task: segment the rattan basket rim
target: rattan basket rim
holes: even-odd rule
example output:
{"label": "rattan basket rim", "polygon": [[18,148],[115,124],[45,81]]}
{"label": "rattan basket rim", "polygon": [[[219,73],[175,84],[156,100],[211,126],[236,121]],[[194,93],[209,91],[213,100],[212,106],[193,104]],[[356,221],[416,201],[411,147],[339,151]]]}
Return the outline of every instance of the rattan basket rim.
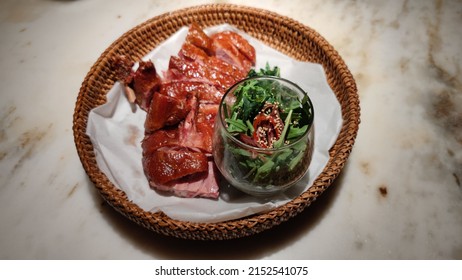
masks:
{"label": "rattan basket rim", "polygon": [[[154,17],[134,27],[112,43],[100,56],[86,75],[77,97],[73,120],[74,142],[84,169],[104,200],[116,210],[134,222],[148,229],[161,234],[187,239],[214,240],[230,239],[253,235],[278,225],[297,215],[307,207],[330,186],[340,173],[353,147],[360,121],[360,108],[356,85],[353,77],[339,54],[325,39],[314,30],[290,18],[262,9],[231,4],[210,4],[185,8]],[[212,223],[185,222],[172,219],[160,212],[153,213],[144,211],[137,205],[129,200],[123,191],[114,186],[97,165],[92,143],[86,133],[86,127],[89,111],[105,102],[105,95],[116,80],[111,70],[111,60],[115,55],[124,54],[135,60],[139,59],[181,27],[187,25],[193,21],[199,22],[203,27],[225,23],[232,24],[274,48],[296,59],[323,64],[329,83],[341,105],[344,122],[338,138],[331,150],[329,162],[310,188],[291,201],[271,211],[231,221]]]}

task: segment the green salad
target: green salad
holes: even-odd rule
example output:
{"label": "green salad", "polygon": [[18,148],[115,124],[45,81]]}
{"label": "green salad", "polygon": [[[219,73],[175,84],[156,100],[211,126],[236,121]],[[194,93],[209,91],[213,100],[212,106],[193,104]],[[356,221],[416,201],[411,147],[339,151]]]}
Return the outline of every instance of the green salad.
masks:
{"label": "green salad", "polygon": [[[311,155],[309,139],[306,135],[313,122],[313,110],[311,102],[305,93],[302,98],[294,89],[294,85],[288,81],[289,86],[276,80],[268,79],[251,79],[246,81],[234,91],[235,101],[229,109],[224,111],[227,130],[232,136],[247,145],[256,148],[259,152],[230,144],[227,148],[236,159],[238,166],[231,166],[230,172],[235,176],[253,183],[277,185],[279,181],[283,182],[289,180],[291,176],[299,176],[296,170],[307,170],[303,167],[305,155]],[[272,68],[267,64],[265,68],[258,71],[251,70],[247,78],[271,76],[280,78],[280,69],[276,67]]]}

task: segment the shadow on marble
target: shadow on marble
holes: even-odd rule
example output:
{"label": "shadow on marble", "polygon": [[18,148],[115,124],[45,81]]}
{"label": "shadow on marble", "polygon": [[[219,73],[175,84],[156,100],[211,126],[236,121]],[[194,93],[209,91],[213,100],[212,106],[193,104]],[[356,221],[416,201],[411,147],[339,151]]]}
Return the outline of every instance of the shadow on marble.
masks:
{"label": "shadow on marble", "polygon": [[[264,258],[288,246],[312,230],[326,215],[338,196],[339,190],[342,186],[343,177],[341,173],[331,186],[310,206],[301,213],[278,226],[253,236],[233,240],[215,241],[203,241],[185,240],[161,235],[150,231],[134,223],[117,212],[104,201],[95,190],[94,195],[96,207],[99,208],[103,218],[121,235],[142,252],[156,259],[259,259]],[[347,166],[342,172],[345,173]]]}

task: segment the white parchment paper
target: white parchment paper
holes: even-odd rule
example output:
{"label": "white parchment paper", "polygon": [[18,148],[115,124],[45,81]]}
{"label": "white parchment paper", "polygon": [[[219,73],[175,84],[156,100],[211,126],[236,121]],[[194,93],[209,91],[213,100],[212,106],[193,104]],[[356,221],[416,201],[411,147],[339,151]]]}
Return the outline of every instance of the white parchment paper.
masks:
{"label": "white parchment paper", "polygon": [[[117,82],[107,95],[107,103],[92,110],[89,115],[87,126],[87,132],[95,148],[96,158],[99,167],[115,185],[126,193],[129,199],[146,211],[162,211],[171,218],[184,221],[201,222],[215,222],[231,220],[270,210],[288,202],[309,188],[326,165],[329,159],[328,149],[335,143],[342,125],[341,107],[328,84],[321,65],[297,61],[267,46],[243,32],[227,24],[209,28],[204,31],[209,34],[225,30],[232,30],[242,35],[255,47],[257,55],[256,69],[263,68],[267,62],[272,66],[280,66],[281,76],[296,83],[308,93],[314,106],[315,145],[312,162],[306,175],[301,181],[284,193],[270,199],[255,198],[236,190],[225,182],[221,182],[219,200],[200,198],[182,198],[161,194],[150,188],[143,171],[141,142],[144,135],[144,122],[146,115],[144,111],[131,105],[127,100],[121,85]],[[142,60],[152,60],[160,74],[167,69],[170,56],[177,55],[186,36],[188,29],[184,27],[146,56]]]}

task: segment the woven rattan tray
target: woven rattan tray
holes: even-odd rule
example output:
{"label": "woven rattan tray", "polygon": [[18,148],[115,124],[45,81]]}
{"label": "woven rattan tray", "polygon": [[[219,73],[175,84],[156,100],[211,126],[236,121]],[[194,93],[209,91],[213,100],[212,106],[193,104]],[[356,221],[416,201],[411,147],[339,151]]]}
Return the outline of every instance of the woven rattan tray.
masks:
{"label": "woven rattan tray", "polygon": [[[79,156],[86,172],[104,199],[116,210],[134,222],[157,233],[186,239],[213,240],[238,238],[258,233],[278,225],[301,212],[328,188],[339,174],[353,147],[359,124],[360,107],[355,81],[341,57],[327,41],[314,30],[291,19],[274,13],[259,9],[226,4],[215,4],[188,8],[155,17],[133,28],[118,39],[105,50],[90,70],[83,82],[78,96],[74,113],[73,124],[74,139]],[[115,83],[115,77],[110,62],[115,56],[123,54],[136,61],[142,57],[182,27],[194,21],[205,27],[226,23],[233,25],[270,46],[298,60],[318,63],[324,66],[328,82],[338,99],[342,110],[343,125],[338,138],[331,150],[328,164],[309,189],[291,201],[271,211],[235,220],[215,223],[197,223],[174,220],[162,213],[146,212],[127,198],[126,194],[115,186],[98,167],[92,143],[86,133],[86,128],[89,111],[106,102],[106,94]]]}

